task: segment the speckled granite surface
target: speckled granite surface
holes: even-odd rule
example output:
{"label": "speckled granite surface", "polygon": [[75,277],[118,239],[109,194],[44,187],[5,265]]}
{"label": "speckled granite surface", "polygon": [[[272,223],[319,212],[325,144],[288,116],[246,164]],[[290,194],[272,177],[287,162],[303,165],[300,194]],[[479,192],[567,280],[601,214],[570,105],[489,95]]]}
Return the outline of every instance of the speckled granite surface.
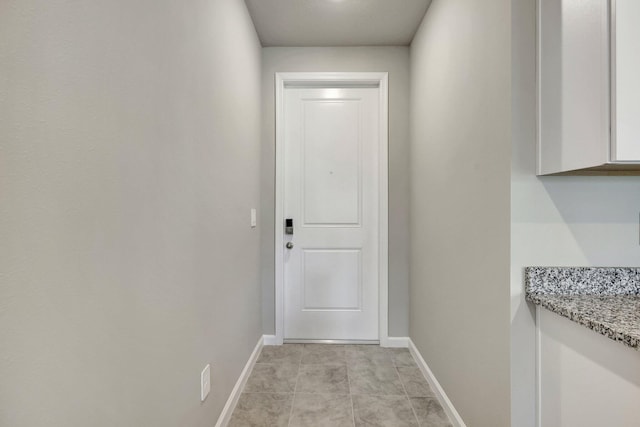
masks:
{"label": "speckled granite surface", "polygon": [[612,339],[640,351],[640,268],[570,267],[526,267],[525,272],[525,280],[526,298],[533,303],[539,305]]}

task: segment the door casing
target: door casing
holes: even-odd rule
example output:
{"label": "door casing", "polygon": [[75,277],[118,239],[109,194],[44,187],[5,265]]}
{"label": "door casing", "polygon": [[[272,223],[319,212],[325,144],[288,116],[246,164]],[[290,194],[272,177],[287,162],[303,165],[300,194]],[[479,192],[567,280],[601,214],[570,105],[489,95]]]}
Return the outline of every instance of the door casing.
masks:
{"label": "door casing", "polygon": [[379,228],[378,232],[379,246],[378,260],[379,290],[378,294],[379,312],[378,320],[380,346],[389,346],[388,327],[388,72],[301,72],[299,73],[276,73],[275,80],[276,116],[276,136],[275,241],[275,338],[272,344],[279,345],[283,344],[284,338],[284,215],[284,176],[283,172],[284,158],[283,142],[284,138],[284,92],[286,87],[374,87],[379,88],[379,154]]}

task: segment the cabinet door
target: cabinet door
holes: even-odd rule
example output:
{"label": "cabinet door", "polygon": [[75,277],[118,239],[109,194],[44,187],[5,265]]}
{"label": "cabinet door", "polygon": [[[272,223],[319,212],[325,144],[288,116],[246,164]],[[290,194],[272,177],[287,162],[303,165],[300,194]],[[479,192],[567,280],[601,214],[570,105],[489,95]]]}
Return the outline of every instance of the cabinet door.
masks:
{"label": "cabinet door", "polygon": [[607,163],[610,157],[609,28],[609,8],[607,0],[539,0],[539,47],[539,91],[538,174],[546,174],[576,170],[599,166]]}
{"label": "cabinet door", "polygon": [[612,5],[613,38],[612,43],[613,52],[612,59],[613,77],[612,81],[614,89],[612,103],[613,129],[612,160],[617,162],[640,161],[640,0],[613,0]]}
{"label": "cabinet door", "polygon": [[545,427],[638,427],[640,418],[640,352],[614,341],[570,320],[537,306],[538,350],[538,385],[540,392],[539,407],[540,421],[539,425]]}

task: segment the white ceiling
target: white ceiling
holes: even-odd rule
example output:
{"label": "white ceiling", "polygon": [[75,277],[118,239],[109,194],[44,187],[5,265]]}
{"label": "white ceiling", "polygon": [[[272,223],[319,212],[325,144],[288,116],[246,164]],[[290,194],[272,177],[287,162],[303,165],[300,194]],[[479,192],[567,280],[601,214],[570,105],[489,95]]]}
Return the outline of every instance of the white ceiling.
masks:
{"label": "white ceiling", "polygon": [[429,5],[432,0],[245,0],[260,39],[263,46],[352,46],[375,45],[409,45]]}

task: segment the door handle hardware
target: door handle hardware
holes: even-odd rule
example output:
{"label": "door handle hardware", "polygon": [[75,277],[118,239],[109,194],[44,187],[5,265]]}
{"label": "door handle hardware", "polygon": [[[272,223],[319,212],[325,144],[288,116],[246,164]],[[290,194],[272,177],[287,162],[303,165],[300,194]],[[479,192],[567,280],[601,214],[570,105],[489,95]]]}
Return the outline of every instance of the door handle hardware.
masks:
{"label": "door handle hardware", "polygon": [[295,245],[291,242],[287,242],[285,246],[286,246],[287,249],[292,249],[294,246]]}

